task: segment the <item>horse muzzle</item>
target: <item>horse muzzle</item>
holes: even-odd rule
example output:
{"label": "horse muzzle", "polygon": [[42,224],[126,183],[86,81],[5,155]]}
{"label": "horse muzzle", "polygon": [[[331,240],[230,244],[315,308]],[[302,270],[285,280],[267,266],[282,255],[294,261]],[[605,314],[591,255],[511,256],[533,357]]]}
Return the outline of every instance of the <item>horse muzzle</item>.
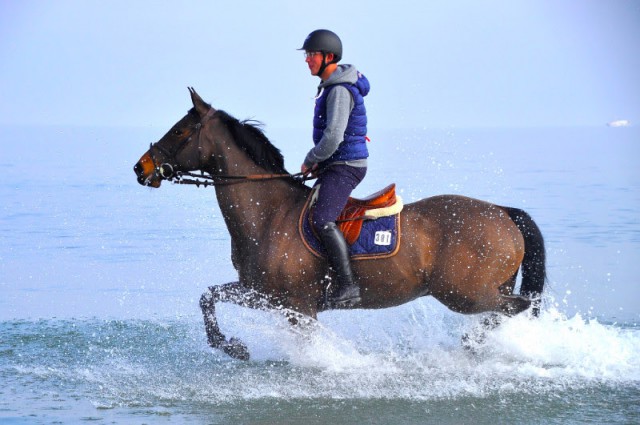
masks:
{"label": "horse muzzle", "polygon": [[138,183],[144,186],[149,186],[155,188],[159,188],[163,179],[162,175],[159,172],[150,154],[148,152],[134,165],[134,171],[137,177]]}

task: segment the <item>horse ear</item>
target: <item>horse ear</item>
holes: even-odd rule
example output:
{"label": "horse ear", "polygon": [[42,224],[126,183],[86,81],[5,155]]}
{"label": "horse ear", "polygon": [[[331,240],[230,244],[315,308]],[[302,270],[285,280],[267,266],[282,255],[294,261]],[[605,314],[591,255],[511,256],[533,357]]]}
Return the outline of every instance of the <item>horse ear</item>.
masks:
{"label": "horse ear", "polygon": [[188,87],[194,107],[202,119],[208,112],[211,108],[211,106],[205,102],[203,100],[192,87]]}

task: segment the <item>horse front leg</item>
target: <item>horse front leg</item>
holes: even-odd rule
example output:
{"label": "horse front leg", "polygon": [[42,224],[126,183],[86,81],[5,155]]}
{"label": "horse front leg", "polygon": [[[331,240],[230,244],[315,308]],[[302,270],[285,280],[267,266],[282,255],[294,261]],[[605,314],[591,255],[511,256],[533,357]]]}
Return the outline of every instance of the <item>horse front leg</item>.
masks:
{"label": "horse front leg", "polygon": [[208,343],[211,347],[220,349],[228,355],[233,358],[241,360],[249,360],[249,353],[246,345],[236,338],[232,338],[228,340],[220,330],[215,312],[215,304],[218,302],[230,302],[245,307],[260,309],[268,309],[274,307],[267,296],[245,287],[238,282],[233,282],[218,286],[212,286],[201,296],[200,301]]}
{"label": "horse front leg", "polygon": [[229,341],[220,330],[215,312],[215,303],[220,300],[222,292],[224,294],[224,288],[231,288],[238,283],[231,283],[217,287],[211,287],[200,297],[200,306],[202,311],[208,344],[213,348],[219,348],[232,357],[237,359],[248,360],[249,356],[246,346],[236,339]]}

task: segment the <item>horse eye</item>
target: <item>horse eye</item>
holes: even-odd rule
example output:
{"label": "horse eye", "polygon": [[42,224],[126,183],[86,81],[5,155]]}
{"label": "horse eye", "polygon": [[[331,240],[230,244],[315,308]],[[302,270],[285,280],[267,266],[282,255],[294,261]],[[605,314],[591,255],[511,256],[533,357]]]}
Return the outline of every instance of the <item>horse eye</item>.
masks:
{"label": "horse eye", "polygon": [[173,134],[177,136],[178,136],[182,135],[182,131],[178,129],[177,129],[173,131]]}

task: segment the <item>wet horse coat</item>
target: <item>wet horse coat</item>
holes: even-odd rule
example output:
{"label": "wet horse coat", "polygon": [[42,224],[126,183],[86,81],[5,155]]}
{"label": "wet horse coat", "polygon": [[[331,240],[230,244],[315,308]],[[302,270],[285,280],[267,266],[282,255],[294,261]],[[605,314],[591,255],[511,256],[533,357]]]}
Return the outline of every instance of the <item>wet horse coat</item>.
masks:
{"label": "wet horse coat", "polygon": [[[281,308],[289,311],[292,322],[306,316],[313,318],[326,307],[324,303],[328,268],[327,261],[310,253],[298,235],[298,221],[311,189],[288,174],[281,154],[254,124],[240,121],[206,104],[194,90],[190,89],[194,107],[140,158],[134,169],[140,184],[158,188],[164,179],[175,178],[176,173],[201,170],[214,180],[217,200],[231,237],[232,261],[238,273],[238,281],[210,287],[202,297],[201,304],[209,344],[237,358],[247,359],[249,355],[244,344],[234,339],[227,339],[220,330],[215,315],[215,303],[230,302],[253,308]],[[534,313],[545,283],[545,250],[541,232],[529,215],[520,209],[499,206],[463,196],[441,195],[406,204],[399,219],[404,233],[397,254],[392,257],[353,262],[355,278],[362,291],[362,301],[358,308],[373,309],[397,306],[427,295],[433,296],[453,311],[466,314],[492,312],[514,315],[527,309],[534,300]],[[523,271],[520,295],[512,294],[519,268]]]}

